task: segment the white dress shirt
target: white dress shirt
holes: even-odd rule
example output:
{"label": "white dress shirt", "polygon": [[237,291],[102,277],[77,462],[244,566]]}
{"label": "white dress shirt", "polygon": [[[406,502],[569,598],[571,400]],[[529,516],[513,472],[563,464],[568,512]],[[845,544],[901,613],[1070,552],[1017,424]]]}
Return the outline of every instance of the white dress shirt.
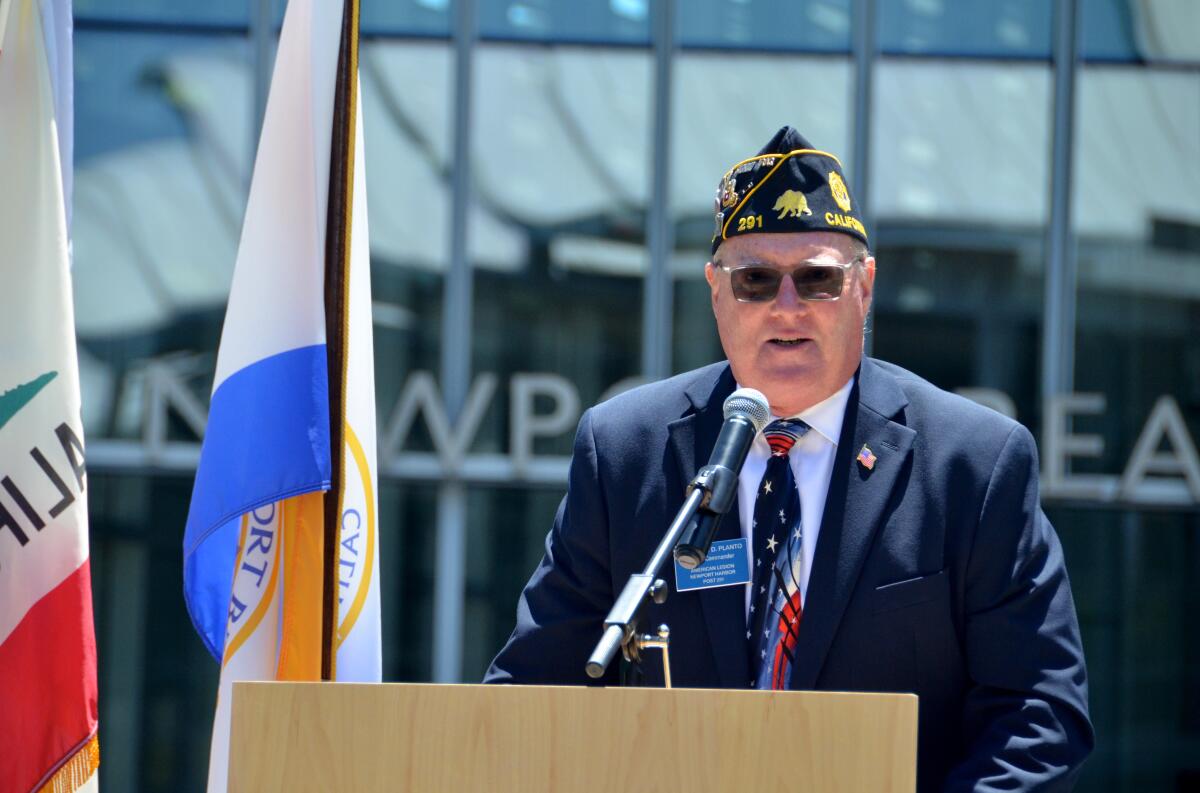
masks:
{"label": "white dress shirt", "polygon": [[[806,593],[836,452],[850,392],[854,382],[853,376],[840,390],[821,402],[795,415],[809,425],[810,430],[798,440],[789,453],[789,460],[799,492],[801,509],[802,545],[801,596],[803,602],[807,601]],[[771,451],[761,431],[754,440],[739,478],[739,517],[743,534],[753,544],[753,516],[757,494]],[[752,587],[746,586],[745,607],[748,614]],[[772,414],[769,421],[781,418]]]}

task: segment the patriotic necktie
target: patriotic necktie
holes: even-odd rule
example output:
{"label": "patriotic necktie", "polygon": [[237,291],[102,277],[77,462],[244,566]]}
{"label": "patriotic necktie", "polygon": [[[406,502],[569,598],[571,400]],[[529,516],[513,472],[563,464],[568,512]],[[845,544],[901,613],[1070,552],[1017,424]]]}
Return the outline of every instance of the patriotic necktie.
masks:
{"label": "patriotic necktie", "polygon": [[802,532],[799,494],[788,456],[796,441],[808,431],[808,425],[799,419],[780,419],[765,427],[764,435],[772,451],[755,500],[752,534],[755,563],[747,636],[751,671],[758,670],[751,687],[763,689],[785,689],[794,660],[794,653],[802,612],[800,581],[802,566]]}

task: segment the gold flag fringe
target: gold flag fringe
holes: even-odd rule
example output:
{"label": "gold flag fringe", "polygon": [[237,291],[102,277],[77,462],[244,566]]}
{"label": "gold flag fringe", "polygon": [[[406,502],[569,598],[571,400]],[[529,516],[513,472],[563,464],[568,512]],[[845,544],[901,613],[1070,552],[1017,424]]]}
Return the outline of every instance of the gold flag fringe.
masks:
{"label": "gold flag fringe", "polygon": [[96,772],[100,761],[98,741],[98,735],[93,735],[90,739],[77,753],[64,763],[54,775],[39,789],[38,793],[71,793],[89,781]]}

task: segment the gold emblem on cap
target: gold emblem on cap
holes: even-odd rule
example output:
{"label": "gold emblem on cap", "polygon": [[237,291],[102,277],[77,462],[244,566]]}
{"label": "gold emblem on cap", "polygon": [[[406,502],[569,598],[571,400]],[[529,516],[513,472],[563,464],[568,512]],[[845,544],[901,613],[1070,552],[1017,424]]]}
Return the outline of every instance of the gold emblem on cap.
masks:
{"label": "gold emblem on cap", "polygon": [[832,196],[839,207],[845,212],[851,211],[851,202],[849,194],[845,184],[839,173],[835,171],[831,171],[828,178],[828,181]]}
{"label": "gold emblem on cap", "polygon": [[727,209],[737,203],[738,197],[735,178],[732,171],[725,175],[721,183],[719,194],[719,199],[720,205],[723,209]]}
{"label": "gold emblem on cap", "polygon": [[802,215],[812,215],[812,211],[808,206],[806,196],[801,192],[789,189],[780,196],[772,209],[779,212],[778,218],[782,219],[786,217],[798,217]]}

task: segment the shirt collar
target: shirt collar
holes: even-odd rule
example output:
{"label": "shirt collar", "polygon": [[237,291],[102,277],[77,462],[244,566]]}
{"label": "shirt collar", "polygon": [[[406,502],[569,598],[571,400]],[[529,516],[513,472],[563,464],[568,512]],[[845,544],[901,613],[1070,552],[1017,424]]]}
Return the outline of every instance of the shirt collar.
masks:
{"label": "shirt collar", "polygon": [[[812,429],[836,447],[840,436],[849,397],[855,379],[853,375],[843,387],[826,399],[789,418],[800,418]],[[772,412],[768,423],[780,418]]]}
{"label": "shirt collar", "polygon": [[848,401],[854,382],[853,375],[843,387],[826,399],[794,416],[802,420],[836,447],[840,436]]}

